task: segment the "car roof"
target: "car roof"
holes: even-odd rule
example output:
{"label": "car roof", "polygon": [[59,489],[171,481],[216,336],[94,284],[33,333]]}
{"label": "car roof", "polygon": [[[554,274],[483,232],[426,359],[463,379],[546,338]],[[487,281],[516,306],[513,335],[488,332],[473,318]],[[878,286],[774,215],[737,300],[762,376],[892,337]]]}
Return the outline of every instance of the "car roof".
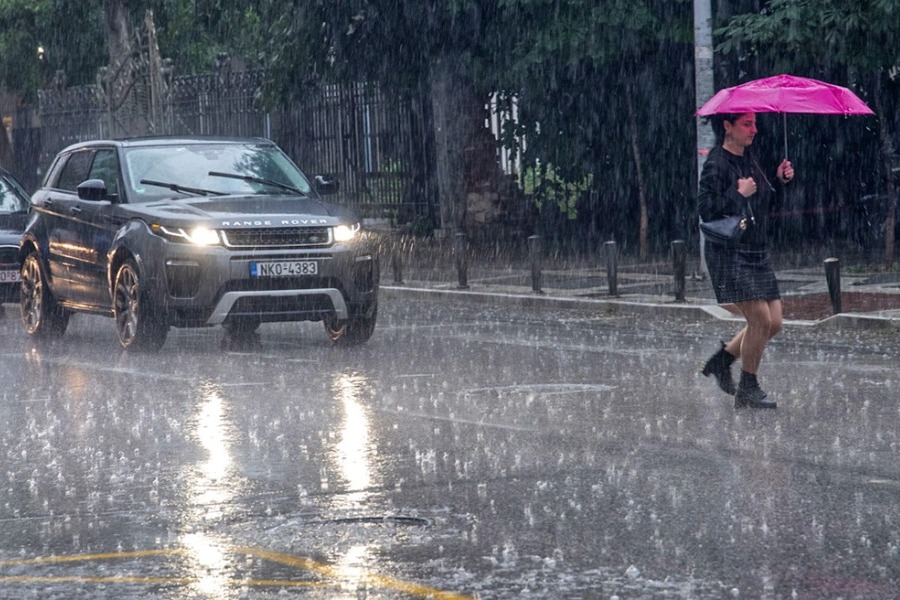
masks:
{"label": "car roof", "polygon": [[100,139],[76,143],[65,148],[60,152],[67,152],[100,146],[107,147],[113,146],[122,148],[133,147],[144,147],[182,145],[221,144],[233,144],[276,145],[271,140],[260,137],[197,136],[143,136],[143,137]]}

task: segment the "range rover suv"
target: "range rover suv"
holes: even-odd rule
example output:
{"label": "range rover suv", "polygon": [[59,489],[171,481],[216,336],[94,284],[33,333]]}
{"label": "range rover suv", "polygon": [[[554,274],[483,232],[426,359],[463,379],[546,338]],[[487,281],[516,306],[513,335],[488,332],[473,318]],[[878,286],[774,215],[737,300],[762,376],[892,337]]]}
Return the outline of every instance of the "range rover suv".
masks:
{"label": "range rover suv", "polygon": [[346,207],[323,201],[319,195],[336,190],[336,184],[317,176],[313,184],[272,141],[252,138],[154,137],[85,142],[62,149],[48,170],[41,188],[32,195],[31,218],[20,243],[21,279],[20,300],[23,323],[29,335],[40,338],[62,336],[72,312],[112,316],[120,345],[129,350],[157,351],[163,346],[169,327],[223,326],[230,336],[252,335],[262,322],[321,320],[329,337],[338,344],[364,343],[372,335],[377,319],[379,271],[375,242],[361,229],[359,219]]}

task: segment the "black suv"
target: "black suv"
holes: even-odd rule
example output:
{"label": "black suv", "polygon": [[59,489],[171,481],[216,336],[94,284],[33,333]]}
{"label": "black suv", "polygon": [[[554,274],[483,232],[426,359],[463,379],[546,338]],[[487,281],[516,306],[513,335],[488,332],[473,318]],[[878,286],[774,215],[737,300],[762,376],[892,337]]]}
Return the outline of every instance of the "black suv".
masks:
{"label": "black suv", "polygon": [[30,204],[27,194],[18,181],[8,172],[0,167],[0,303],[17,301],[20,275],[20,265],[18,257],[19,241],[25,226]]}
{"label": "black suv", "polygon": [[21,241],[21,313],[26,330],[34,337],[58,337],[64,333],[71,313],[80,312],[112,316],[120,343],[126,349],[154,351],[163,346],[169,327],[223,326],[230,336],[252,336],[262,322],[321,320],[332,341],[351,344],[369,340],[377,318],[379,271],[374,241],[361,230],[359,219],[348,208],[322,201],[319,194],[334,191],[337,185],[317,176],[315,186],[275,144],[265,139],[155,137],[78,143],[61,151],[47,172],[42,187],[32,195],[32,217]]}

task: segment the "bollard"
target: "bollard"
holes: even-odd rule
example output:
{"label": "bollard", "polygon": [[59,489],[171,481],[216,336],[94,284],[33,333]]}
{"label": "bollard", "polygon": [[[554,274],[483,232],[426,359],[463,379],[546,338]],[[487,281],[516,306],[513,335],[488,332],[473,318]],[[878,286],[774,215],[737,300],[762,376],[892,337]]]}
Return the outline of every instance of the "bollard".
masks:
{"label": "bollard", "polygon": [[468,289],[467,280],[467,254],[466,249],[467,243],[466,234],[463,232],[459,232],[454,235],[454,240],[455,252],[458,276],[458,289]]}
{"label": "bollard", "polygon": [[392,244],[391,263],[393,274],[393,280],[394,284],[403,285],[403,280],[401,246],[402,245],[400,240],[395,239]]}
{"label": "bollard", "polygon": [[606,256],[606,261],[607,277],[610,296],[617,296],[617,247],[615,241],[606,241],[604,245]]}
{"label": "bollard", "polygon": [[533,235],[528,237],[528,244],[531,267],[531,272],[532,288],[533,292],[539,294],[543,293],[542,288],[542,266],[541,262],[542,246],[542,239],[540,235]]}
{"label": "bollard", "polygon": [[829,296],[831,301],[833,314],[837,314],[842,312],[841,288],[840,277],[840,263],[838,258],[827,258],[824,262],[825,273]]}
{"label": "bollard", "polygon": [[684,240],[676,240],[671,243],[673,264],[674,280],[674,293],[676,302],[685,302],[685,284],[686,262],[686,249]]}

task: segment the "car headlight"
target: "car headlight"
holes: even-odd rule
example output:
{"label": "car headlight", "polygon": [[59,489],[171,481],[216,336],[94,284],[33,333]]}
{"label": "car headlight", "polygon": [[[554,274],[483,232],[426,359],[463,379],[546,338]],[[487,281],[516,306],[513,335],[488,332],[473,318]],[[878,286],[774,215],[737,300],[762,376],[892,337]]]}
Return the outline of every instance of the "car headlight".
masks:
{"label": "car headlight", "polygon": [[219,245],[221,241],[218,231],[202,226],[198,226],[191,229],[177,228],[171,228],[156,224],[153,224],[151,228],[156,233],[174,242],[189,243],[195,245],[202,246]]}
{"label": "car headlight", "polygon": [[339,225],[334,228],[333,232],[334,240],[337,242],[344,242],[352,240],[357,235],[360,230],[360,223],[356,223],[350,226],[346,225]]}

